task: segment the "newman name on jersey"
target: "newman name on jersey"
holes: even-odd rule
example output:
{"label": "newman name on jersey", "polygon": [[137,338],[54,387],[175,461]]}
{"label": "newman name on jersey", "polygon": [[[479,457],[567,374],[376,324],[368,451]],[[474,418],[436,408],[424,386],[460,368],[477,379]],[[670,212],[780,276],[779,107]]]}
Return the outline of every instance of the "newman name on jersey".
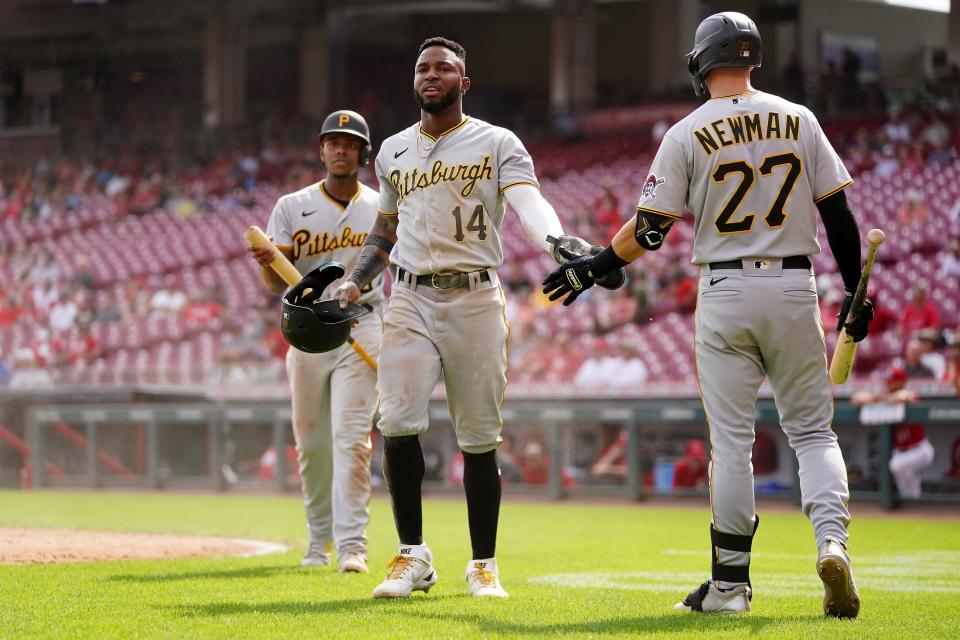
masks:
{"label": "newman name on jersey", "polygon": [[754,256],[772,258],[818,254],[816,203],[853,182],[812,113],[805,107],[764,92],[759,92],[711,99],[673,126],[666,134],[645,183],[638,207],[680,219],[685,209],[696,212],[694,222],[696,238],[692,263],[703,264]]}

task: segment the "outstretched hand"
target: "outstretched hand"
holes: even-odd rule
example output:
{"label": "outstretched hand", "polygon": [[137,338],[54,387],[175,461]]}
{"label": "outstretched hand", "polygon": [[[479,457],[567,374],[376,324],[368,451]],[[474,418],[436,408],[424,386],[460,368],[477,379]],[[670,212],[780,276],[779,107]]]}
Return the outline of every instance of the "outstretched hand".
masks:
{"label": "outstretched hand", "polygon": [[563,306],[569,306],[581,293],[595,284],[596,279],[593,273],[593,256],[578,256],[560,247],[559,253],[569,261],[560,266],[548,275],[543,281],[543,293],[549,295],[549,301],[555,301],[566,295],[563,301]]}

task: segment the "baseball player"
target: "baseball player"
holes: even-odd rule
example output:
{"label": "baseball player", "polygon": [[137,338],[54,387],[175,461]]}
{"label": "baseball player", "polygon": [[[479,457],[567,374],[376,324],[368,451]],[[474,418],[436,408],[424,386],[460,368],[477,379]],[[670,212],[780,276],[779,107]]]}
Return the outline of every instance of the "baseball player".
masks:
{"label": "baseball player", "polygon": [[[347,344],[330,352],[311,354],[290,348],[286,363],[292,398],[293,423],[309,533],[309,542],[302,566],[328,566],[331,543],[335,541],[339,572],[367,572],[365,528],[369,518],[371,431],[376,404],[376,373]],[[304,274],[324,263],[334,259],[349,269],[356,261],[377,214],[378,192],[358,182],[358,168],[367,162],[371,146],[368,126],[361,114],[344,110],[331,113],[323,123],[319,137],[326,179],[280,198],[270,217],[267,230],[279,249]],[[375,312],[363,316],[352,330],[353,338],[376,358],[382,332],[380,308],[383,298],[383,278],[371,278],[357,299],[372,306]],[[281,293],[287,286],[269,267],[274,250],[249,249],[260,265],[263,281],[270,292]]]}
{"label": "baseball player", "polygon": [[[372,591],[375,598],[409,597],[414,590],[428,591],[437,581],[430,550],[423,541],[421,495],[424,461],[418,436],[428,429],[428,401],[438,381],[443,380],[453,425],[464,460],[463,476],[473,556],[465,569],[469,592],[475,596],[507,597],[500,581],[495,551],[501,487],[495,451],[501,440],[501,405],[506,384],[508,328],[504,316],[504,299],[495,268],[503,262],[499,231],[507,202],[516,210],[529,238],[552,255],[563,241],[583,241],[564,235],[554,209],[541,197],[531,158],[513,132],[463,115],[462,100],[470,87],[463,46],[444,38],[429,38],[420,47],[414,75],[414,93],[421,110],[420,121],[385,140],[375,161],[381,192],[378,217],[357,265],[337,291],[342,303],[355,300],[364,287],[390,263],[395,267],[395,286],[384,320],[384,336],[379,364],[380,428],[384,436],[384,471],[400,543],[386,579]],[[562,240],[557,246],[547,241],[547,235]]]}
{"label": "baseball player", "polygon": [[688,209],[692,213],[695,232],[692,261],[701,267],[695,322],[695,356],[712,451],[710,470],[712,577],[676,606],[696,612],[745,612],[750,610],[749,562],[752,539],[757,528],[751,460],[757,391],[766,375],[773,389],[782,427],[798,458],[803,510],[812,521],[819,552],[817,570],[825,586],[824,612],[831,616],[856,617],[860,606],[847,552],[848,489],[844,462],[831,426],[833,409],[825,346],[810,255],[819,252],[815,211],[819,212],[848,294],[839,321],[856,341],[865,338],[872,313],[869,304],[858,322],[843,324],[861,272],[859,230],[843,191],[852,181],[810,110],[751,87],[750,74],[761,62],[761,39],[755,24],[744,14],[728,12],[707,17],[699,26],[687,63],[698,96],[711,98],[668,131],[656,155],[640,197],[636,218],[626,223],[602,253],[570,261],[545,278],[545,291],[569,304],[599,276],[660,248],[666,234]]}

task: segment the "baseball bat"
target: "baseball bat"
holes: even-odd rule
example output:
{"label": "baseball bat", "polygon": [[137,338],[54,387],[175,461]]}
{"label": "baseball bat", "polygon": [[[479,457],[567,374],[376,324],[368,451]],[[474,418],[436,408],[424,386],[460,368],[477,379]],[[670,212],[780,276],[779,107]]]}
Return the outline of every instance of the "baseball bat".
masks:
{"label": "baseball bat", "polygon": [[[257,226],[251,226],[244,233],[245,240],[252,246],[260,248],[274,248],[274,258],[269,266],[285,282],[290,286],[296,285],[301,279],[302,275],[283,253],[276,248],[265,233]],[[352,336],[348,336],[347,341],[363,361],[374,371],[378,370],[377,363],[370,355]]]}
{"label": "baseball bat", "polygon": [[[866,236],[869,244],[867,257],[847,316],[847,322],[855,321],[863,310],[870,276],[878,249],[885,239],[884,231],[875,228],[870,230]],[[857,343],[847,335],[845,327],[841,331],[830,365],[829,374],[831,382],[837,384],[845,384],[851,372],[857,348]]]}

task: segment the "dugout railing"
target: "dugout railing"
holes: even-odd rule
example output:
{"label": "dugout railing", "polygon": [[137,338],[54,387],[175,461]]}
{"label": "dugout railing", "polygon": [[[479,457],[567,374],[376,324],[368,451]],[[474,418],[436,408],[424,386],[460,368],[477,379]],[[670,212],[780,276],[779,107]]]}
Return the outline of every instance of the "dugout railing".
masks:
{"label": "dugout railing", "polygon": [[[223,470],[229,435],[237,429],[269,430],[269,440],[277,453],[275,479],[267,485],[281,491],[290,489],[290,462],[282,452],[288,450],[291,414],[288,403],[272,402],[248,403],[204,403],[80,405],[74,404],[28,408],[26,415],[27,474],[30,486],[131,486],[155,489],[182,486],[227,490],[232,486]],[[644,486],[651,462],[642,454],[653,430],[684,429],[698,431],[706,440],[706,423],[701,404],[696,400],[678,398],[666,400],[604,400],[510,399],[503,407],[504,424],[538,429],[545,437],[550,464],[544,490],[552,499],[561,499],[570,493],[561,462],[570,457],[572,445],[568,437],[573,429],[609,425],[626,430],[626,473],[620,486],[606,488],[634,501],[656,493],[676,493],[659,487]],[[890,509],[899,501],[887,466],[892,452],[892,425],[873,426],[871,463],[874,486],[865,490],[852,483],[854,497],[876,501]],[[906,420],[923,422],[932,433],[943,429],[951,442],[960,432],[960,401],[950,400],[924,402],[907,408]],[[102,445],[110,432],[136,430],[140,453],[139,473],[119,474],[116,467],[123,468]],[[80,472],[53,477],[47,455],[66,432],[85,460],[85,464],[74,465]],[[836,403],[834,427],[841,439],[866,429],[860,424],[859,409],[845,402]],[[200,459],[203,473],[183,476],[161,464],[161,441],[167,457]],[[431,406],[432,433],[447,433],[453,443],[445,401],[437,400]],[[757,426],[777,426],[778,414],[771,400],[759,400],[757,407]],[[934,494],[933,499],[960,503],[960,480],[954,489]],[[790,475],[792,482],[779,494],[800,498],[794,460]],[[591,486],[575,490],[590,493]]]}

